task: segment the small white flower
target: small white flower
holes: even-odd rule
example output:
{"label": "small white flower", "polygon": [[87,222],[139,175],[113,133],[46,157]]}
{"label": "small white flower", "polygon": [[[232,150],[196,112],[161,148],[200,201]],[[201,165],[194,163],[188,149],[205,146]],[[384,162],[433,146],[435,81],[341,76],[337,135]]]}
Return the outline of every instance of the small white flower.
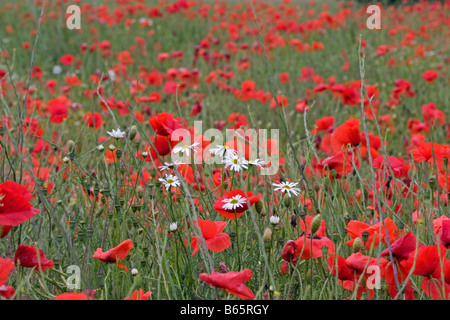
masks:
{"label": "small white flower", "polygon": [[238,208],[243,207],[244,204],[246,204],[246,198],[241,196],[242,195],[236,195],[236,196],[226,199],[225,199],[221,201],[225,204],[222,207],[223,209],[228,210],[235,210]]}
{"label": "small white flower", "polygon": [[169,228],[170,231],[173,232],[177,230],[178,229],[177,222],[172,222],[174,223],[170,223]]}
{"label": "small white flower", "polygon": [[272,225],[277,225],[279,223],[280,219],[278,216],[277,216],[274,215],[270,217],[269,220]]}
{"label": "small white flower", "polygon": [[112,151],[113,151],[117,148],[112,144],[109,145],[109,150]]}
{"label": "small white flower", "polygon": [[266,162],[260,159],[254,159],[256,160],[252,160],[248,161],[248,164],[251,165],[261,168],[267,164]]}
{"label": "small white flower", "polygon": [[142,156],[145,158],[150,154],[146,151],[144,151],[143,153],[142,151]]}
{"label": "small white flower", "polygon": [[68,157],[64,157],[63,160],[63,162],[67,164],[68,162],[69,164],[70,160]]}
{"label": "small white flower", "polygon": [[299,188],[295,188],[296,185],[298,185],[298,182],[282,182],[277,184],[275,183],[274,182],[273,186],[277,187],[273,190],[277,191],[281,191],[282,193],[287,192],[288,196],[291,197],[291,193],[295,195],[296,196],[299,194],[300,190]]}
{"label": "small white flower", "polygon": [[160,171],[169,170],[178,167],[179,165],[186,164],[179,160],[177,160],[173,163],[171,163],[165,162],[164,165],[159,167]]}
{"label": "small white flower", "polygon": [[159,181],[163,183],[167,191],[170,187],[176,187],[180,186],[180,182],[177,176],[170,174],[171,175],[166,175],[165,179],[161,178],[158,179]]}
{"label": "small white flower", "polygon": [[215,155],[219,155],[223,157],[228,157],[237,155],[237,151],[236,150],[231,148],[224,144],[223,146],[219,145],[216,145],[216,147],[209,150],[211,154]]}
{"label": "small white flower", "polygon": [[137,269],[135,268],[134,267],[131,271],[131,275],[133,276],[137,276],[139,273]]}
{"label": "small white flower", "polygon": [[95,148],[97,148],[97,150],[101,151],[105,151],[103,150],[105,149],[103,145],[99,145]]}
{"label": "small white flower", "polygon": [[188,156],[190,156],[190,150],[192,150],[195,152],[197,152],[198,151],[194,149],[200,144],[197,142],[195,142],[191,145],[178,145],[174,147],[172,151],[174,153],[172,154],[177,154],[180,152],[187,155]]}
{"label": "small white flower", "polygon": [[238,172],[244,169],[247,169],[248,167],[248,162],[245,158],[241,157],[238,155],[234,155],[230,157],[226,157],[224,161],[225,163],[225,168],[226,170],[229,166],[230,168],[230,169],[235,171]]}
{"label": "small white flower", "polygon": [[121,128],[117,128],[117,130],[114,130],[113,128],[112,132],[107,131],[108,134],[112,137],[117,139],[124,138],[125,136],[125,132],[123,132],[119,129]]}
{"label": "small white flower", "polygon": [[53,66],[52,73],[55,74],[60,74],[62,71],[62,67],[58,65],[54,65],[56,66]]}

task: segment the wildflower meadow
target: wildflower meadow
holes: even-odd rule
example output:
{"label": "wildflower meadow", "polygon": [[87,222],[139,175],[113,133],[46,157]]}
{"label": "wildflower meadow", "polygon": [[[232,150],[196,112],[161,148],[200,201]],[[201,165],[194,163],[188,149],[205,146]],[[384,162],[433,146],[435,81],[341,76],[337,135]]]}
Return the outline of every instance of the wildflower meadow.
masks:
{"label": "wildflower meadow", "polygon": [[[4,0],[0,2],[0,300],[157,300],[222,301],[261,300],[260,312],[266,312],[264,302],[287,300],[446,300],[450,298],[450,123],[450,1],[264,0]],[[184,315],[201,311],[184,309]]]}

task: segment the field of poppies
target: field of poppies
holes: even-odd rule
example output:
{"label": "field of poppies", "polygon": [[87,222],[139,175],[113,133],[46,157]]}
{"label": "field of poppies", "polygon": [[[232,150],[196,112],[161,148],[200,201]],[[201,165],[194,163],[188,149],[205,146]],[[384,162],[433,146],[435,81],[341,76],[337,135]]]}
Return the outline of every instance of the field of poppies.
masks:
{"label": "field of poppies", "polygon": [[[438,300],[450,298],[450,185],[450,73],[450,1],[344,1],[110,0],[5,0],[0,3],[0,300],[253,300]],[[368,5],[380,7],[381,29],[368,28]]]}

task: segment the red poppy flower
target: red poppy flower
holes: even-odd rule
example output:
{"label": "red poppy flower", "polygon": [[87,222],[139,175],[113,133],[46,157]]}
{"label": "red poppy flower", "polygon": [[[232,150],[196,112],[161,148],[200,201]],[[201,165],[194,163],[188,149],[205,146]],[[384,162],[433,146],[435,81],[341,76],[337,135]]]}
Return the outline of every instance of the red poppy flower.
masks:
{"label": "red poppy flower", "polygon": [[438,77],[438,73],[436,71],[432,70],[426,70],[422,75],[423,79],[428,82],[431,83],[433,83],[434,79],[436,79]]}
{"label": "red poppy flower", "polygon": [[[416,251],[411,252],[409,257],[405,264],[411,267],[414,265],[414,259],[416,258],[413,275],[424,276],[430,276],[440,265],[440,263],[444,258],[446,254],[446,248],[442,244],[438,249],[437,245],[423,245],[418,249],[417,256],[415,258]],[[440,259],[439,259],[439,250],[440,252]]]}
{"label": "red poppy flower", "polygon": [[35,270],[42,269],[43,272],[48,268],[52,268],[54,264],[52,260],[48,260],[45,256],[43,251],[39,248],[39,260],[38,260],[36,247],[24,245],[20,244],[16,251],[14,260],[16,265],[18,265],[29,268],[34,268]]}
{"label": "red poppy flower", "polygon": [[227,218],[231,220],[234,220],[242,216],[245,211],[248,210],[248,206],[246,197],[248,197],[249,203],[250,201],[250,206],[260,200],[261,195],[254,196],[252,192],[249,191],[245,194],[241,189],[236,189],[229,192],[214,202],[213,207],[218,213]]}
{"label": "red poppy flower", "polygon": [[122,264],[117,261],[125,259],[131,249],[134,247],[131,239],[127,239],[114,248],[104,252],[102,248],[97,248],[97,249],[93,257],[105,263],[113,263],[118,264],[119,268],[123,268],[128,273],[128,269]]}
{"label": "red poppy flower", "polygon": [[133,292],[130,297],[125,298],[124,300],[150,300],[150,295],[151,297],[152,292],[148,291],[150,292],[143,293],[145,292],[141,289],[140,289]]}
{"label": "red poppy flower", "polygon": [[6,236],[12,226],[16,226],[32,218],[32,217],[40,212],[40,210],[32,207],[30,203],[32,196],[31,192],[27,190],[24,186],[12,181],[7,181],[0,184],[0,225],[1,237]]}
{"label": "red poppy flower", "polygon": [[60,59],[61,64],[64,65],[70,65],[75,61],[75,57],[73,55],[67,54],[65,55],[63,55]]}
{"label": "red poppy flower", "polygon": [[181,122],[179,118],[174,118],[174,117],[171,113],[163,112],[164,113],[159,113],[155,116],[148,120],[157,135],[166,136],[172,135],[173,131],[174,131],[183,127]]}
{"label": "red poppy flower", "polygon": [[233,271],[223,273],[219,273],[214,271],[209,275],[205,273],[200,274],[199,277],[204,281],[214,287],[222,289],[229,293],[234,295],[242,299],[247,299],[254,300],[255,297],[253,293],[244,283],[248,281],[252,278],[252,271],[249,269],[245,269],[239,272]]}
{"label": "red poppy flower", "polygon": [[435,156],[441,152],[444,147],[445,149],[445,147],[439,144],[431,142],[426,142],[428,143],[422,143],[419,147],[414,149],[412,152],[413,160],[418,163],[424,162],[425,161],[432,162],[433,160],[433,152]]}
{"label": "red poppy flower", "polygon": [[[392,255],[396,258],[400,260],[405,260],[409,258],[410,253],[414,251],[416,247],[416,236],[411,232],[409,232],[403,236],[392,243],[391,248]],[[385,249],[381,254],[381,256],[389,256],[389,249]],[[418,243],[418,246],[420,246],[420,243]]]}
{"label": "red poppy flower", "polygon": [[62,123],[68,116],[68,109],[69,111],[68,105],[71,102],[64,96],[60,96],[60,97],[53,99],[49,100],[48,103],[47,112],[50,113],[50,122],[55,123]]}
{"label": "red poppy flower", "polygon": [[327,247],[328,251],[327,254],[333,255],[335,252],[335,244],[326,236],[326,227],[325,222],[323,219],[320,226],[313,236],[311,233],[311,224],[314,217],[312,216],[306,216],[306,229],[303,220],[300,221],[300,227],[303,232],[295,242],[291,240],[287,242],[282,251],[281,257],[285,260],[282,264],[281,269],[281,273],[284,274],[287,272],[289,265],[288,263],[292,263],[295,267],[298,259],[304,260],[315,259],[323,257],[322,247]]}
{"label": "red poppy flower", "polygon": [[[222,252],[231,245],[230,239],[229,235],[225,233],[221,233],[227,224],[227,222],[220,221],[216,221],[197,219],[197,223],[201,230],[203,238],[205,239],[206,245],[208,249],[214,252]],[[198,252],[199,248],[199,243],[202,244],[200,236],[193,236],[191,239],[191,245],[193,249],[192,257]]]}
{"label": "red poppy flower", "polygon": [[[345,154],[342,152],[340,152],[335,155],[327,158],[323,160],[318,164],[315,165],[315,166],[323,176],[329,176],[330,179],[333,179],[333,173],[336,173],[335,177],[339,179],[340,178],[348,174],[352,171],[353,165],[353,156],[351,153]],[[356,167],[360,166],[356,161],[358,159],[355,159],[355,163]]]}
{"label": "red poppy flower", "polygon": [[4,286],[0,286],[0,296],[6,299],[8,299],[14,295],[15,293],[15,289],[13,287],[2,285]]}
{"label": "red poppy flower", "polygon": [[93,117],[91,111],[90,113],[88,113],[84,116],[84,120],[87,124],[88,126],[93,128],[98,129],[102,126],[103,120],[101,115],[97,112],[93,112]]}
{"label": "red poppy flower", "polygon": [[[348,235],[353,239],[346,242],[346,244],[352,247],[354,242],[356,238],[360,238],[363,246],[365,246],[366,250],[370,250],[370,249],[373,244],[373,248],[377,247],[380,241],[386,244],[386,234],[384,226],[380,222],[374,225],[369,225],[365,223],[355,220],[351,220],[347,225],[347,229]],[[384,221],[389,235],[389,239],[391,243],[396,240],[397,231],[397,227],[394,221],[387,217]],[[370,234],[365,244],[362,239],[362,235],[364,231]]]}
{"label": "red poppy flower", "polygon": [[349,145],[351,147],[355,147],[360,144],[361,140],[360,137],[359,124],[360,120],[358,119],[351,118],[341,125],[336,128],[333,133],[331,137],[331,145],[333,150],[335,153],[342,151],[343,146],[345,148]]}
{"label": "red poppy flower", "polygon": [[53,300],[89,300],[88,296],[84,293],[65,293],[63,294],[59,295]]}
{"label": "red poppy flower", "polygon": [[0,287],[6,284],[8,277],[14,268],[14,265],[12,259],[5,259],[1,257],[0,258]]}

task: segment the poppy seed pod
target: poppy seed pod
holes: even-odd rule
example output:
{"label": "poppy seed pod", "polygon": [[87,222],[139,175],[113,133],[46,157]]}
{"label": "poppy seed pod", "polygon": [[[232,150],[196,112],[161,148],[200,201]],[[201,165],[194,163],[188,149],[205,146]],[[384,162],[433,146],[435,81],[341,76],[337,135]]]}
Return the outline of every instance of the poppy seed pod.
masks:
{"label": "poppy seed pod", "polygon": [[356,238],[353,244],[353,252],[356,253],[360,251],[362,244],[361,238],[357,237],[359,238]]}
{"label": "poppy seed pod", "polygon": [[435,191],[437,187],[437,181],[435,177],[431,177],[428,182],[429,182],[429,185],[432,191]]}
{"label": "poppy seed pod", "polygon": [[364,242],[365,243],[368,241],[370,233],[369,235],[369,232],[365,231],[363,232],[362,233],[362,239]]}
{"label": "poppy seed pod", "polygon": [[320,213],[313,218],[313,219],[311,223],[311,234],[312,234],[316,233],[320,226],[322,221],[322,219]]}

